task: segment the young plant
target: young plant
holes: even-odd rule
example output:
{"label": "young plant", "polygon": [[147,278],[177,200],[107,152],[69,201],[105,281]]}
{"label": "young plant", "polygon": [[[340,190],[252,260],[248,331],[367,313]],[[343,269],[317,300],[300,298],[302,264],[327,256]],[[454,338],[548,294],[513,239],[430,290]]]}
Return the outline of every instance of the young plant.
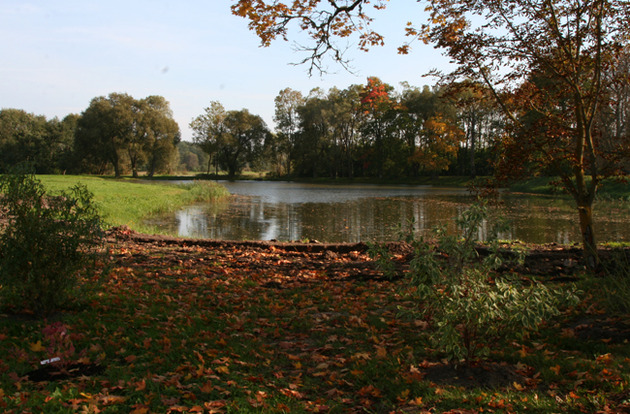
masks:
{"label": "young plant", "polygon": [[[489,346],[498,338],[509,334],[535,329],[545,320],[559,313],[559,308],[563,302],[574,303],[578,300],[574,289],[564,292],[552,290],[539,283],[530,281],[526,284],[513,275],[501,275],[497,270],[508,259],[499,251],[498,238],[502,225],[492,226],[487,239],[489,254],[482,259],[476,249],[479,231],[487,222],[488,210],[484,204],[475,204],[455,219],[459,235],[448,234],[443,227],[436,230],[437,243],[432,244],[410,237],[406,238],[414,248],[415,253],[411,263],[407,281],[414,287],[419,310],[438,332],[432,336],[433,346],[445,353],[449,359],[471,363],[477,358],[488,354]],[[524,258],[519,255],[517,260]]]}
{"label": "young plant", "polygon": [[89,270],[88,263],[98,251],[102,238],[101,220],[92,200],[92,196],[85,186],[78,185],[55,196],[47,195],[43,185],[32,174],[17,173],[0,176],[0,213],[6,222],[0,230],[0,304],[14,307],[19,311],[26,309],[38,315],[47,315],[58,309],[74,297],[78,286],[78,276],[82,270]]}

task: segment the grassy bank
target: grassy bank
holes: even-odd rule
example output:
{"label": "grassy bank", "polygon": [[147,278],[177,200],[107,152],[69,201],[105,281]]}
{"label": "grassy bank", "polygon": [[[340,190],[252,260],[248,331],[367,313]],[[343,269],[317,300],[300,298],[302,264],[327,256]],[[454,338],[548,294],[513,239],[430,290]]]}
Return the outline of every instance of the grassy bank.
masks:
{"label": "grassy bank", "polygon": [[[563,195],[569,197],[561,189],[550,184],[555,179],[551,177],[538,177],[514,183],[509,186],[509,190],[516,192],[551,195]],[[607,179],[600,186],[597,194],[599,199],[610,200],[630,201],[630,182],[624,182],[619,180]]]}
{"label": "grassy bank", "polygon": [[185,205],[197,202],[216,201],[228,195],[227,190],[221,186],[209,181],[196,181],[189,185],[150,184],[128,179],[116,180],[107,178],[88,176],[43,175],[37,177],[51,193],[69,188],[78,183],[84,184],[94,195],[94,199],[106,223],[111,226],[126,225],[135,230],[142,232],[155,232],[156,229],[146,227],[143,223],[144,219],[153,215],[173,211]]}

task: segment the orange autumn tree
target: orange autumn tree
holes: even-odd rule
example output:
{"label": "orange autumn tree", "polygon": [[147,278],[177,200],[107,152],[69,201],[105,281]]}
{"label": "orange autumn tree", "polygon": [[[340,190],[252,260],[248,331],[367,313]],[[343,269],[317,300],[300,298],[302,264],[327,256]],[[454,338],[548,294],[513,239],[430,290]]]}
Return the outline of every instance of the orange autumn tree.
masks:
{"label": "orange autumn tree", "polygon": [[[530,164],[531,173],[552,171],[560,176],[562,185],[575,201],[587,265],[592,269],[598,264],[593,217],[593,202],[602,179],[617,169],[603,165],[612,158],[600,153],[599,135],[594,125],[607,101],[607,78],[603,76],[615,63],[616,56],[627,46],[630,35],[630,8],[626,0],[419,0],[419,14],[424,9],[428,14],[426,22],[418,27],[410,21],[404,29],[411,38],[430,43],[443,50],[458,68],[443,78],[449,80],[469,79],[486,83],[510,124],[511,131],[522,132],[529,126],[522,121],[537,110],[539,115],[536,129],[544,135],[553,130],[552,135],[538,142],[548,142],[550,146],[531,148],[539,154],[555,154],[562,158],[543,164]],[[294,24],[311,39],[311,44],[303,48],[308,54],[303,63],[310,63],[309,71],[322,68],[322,61],[327,55],[346,66],[343,43],[354,35],[358,35],[358,48],[365,50],[384,43],[383,37],[370,28],[371,14],[385,9],[387,2],[382,0],[315,0],[289,2],[256,0],[239,0],[232,7],[233,14],[249,19],[249,27],[257,33],[263,45],[268,45],[276,38],[287,39],[290,27]],[[544,88],[538,88],[533,95],[521,94],[519,89],[542,69],[549,81],[561,87],[564,92],[561,102],[553,102],[551,106],[564,112],[562,117],[548,118],[549,108],[538,108],[537,103],[548,99]],[[410,43],[399,47],[401,54],[410,52]],[[527,99],[510,99],[515,92]],[[500,156],[510,157],[509,151]]]}
{"label": "orange autumn tree", "polygon": [[436,174],[442,171],[447,170],[451,162],[450,157],[456,156],[460,146],[464,139],[465,133],[451,121],[444,118],[440,113],[425,120],[423,131],[419,141],[419,145],[412,156],[410,157],[410,161],[418,165],[424,170]]}
{"label": "orange autumn tree", "polygon": [[368,77],[367,84],[364,88],[361,94],[361,103],[366,113],[381,112],[389,109],[392,104],[392,100],[389,94],[390,87],[382,82],[378,77]]}

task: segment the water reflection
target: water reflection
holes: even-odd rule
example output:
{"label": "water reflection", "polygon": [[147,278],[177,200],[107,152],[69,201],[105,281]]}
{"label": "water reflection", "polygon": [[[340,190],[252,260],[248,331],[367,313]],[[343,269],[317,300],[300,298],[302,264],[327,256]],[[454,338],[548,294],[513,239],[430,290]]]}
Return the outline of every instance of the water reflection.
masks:
{"label": "water reflection", "polygon": [[[452,218],[461,213],[473,200],[465,190],[436,188],[425,186],[386,186],[364,185],[339,186],[268,182],[240,182],[222,182],[233,195],[227,203],[189,206],[170,216],[152,220],[149,224],[159,226],[161,230],[184,237],[208,238],[226,240],[316,240],[330,242],[384,241],[397,240],[400,231],[412,231],[418,236],[431,236],[433,227],[445,225],[454,230]],[[511,223],[508,231],[500,236],[506,239],[515,239],[536,243],[571,243],[581,240],[576,214],[569,200],[561,200],[545,197],[508,196],[503,197],[503,206],[493,213],[489,223],[484,223],[479,230],[480,239],[485,239],[497,216],[503,216]],[[597,206],[597,240],[626,240],[630,230],[630,219],[626,206],[605,203]]]}

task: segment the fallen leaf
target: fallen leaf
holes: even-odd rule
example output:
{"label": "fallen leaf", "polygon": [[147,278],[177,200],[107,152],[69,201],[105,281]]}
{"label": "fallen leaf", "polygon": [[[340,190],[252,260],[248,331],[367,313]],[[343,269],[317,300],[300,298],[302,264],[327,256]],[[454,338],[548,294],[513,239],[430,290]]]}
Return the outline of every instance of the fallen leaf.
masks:
{"label": "fallen leaf", "polygon": [[140,381],[135,383],[135,390],[138,391],[142,391],[146,389],[146,383],[145,379],[143,379]]}
{"label": "fallen leaf", "polygon": [[149,411],[150,410],[146,407],[142,406],[142,407],[135,408],[134,410],[129,413],[131,414],[147,414]]}
{"label": "fallen leaf", "polygon": [[35,343],[30,344],[30,347],[31,351],[36,352],[41,352],[45,350],[45,349],[44,345],[43,347],[41,341],[38,341]]}
{"label": "fallen leaf", "polygon": [[204,384],[204,385],[200,387],[200,391],[204,393],[210,393],[212,392],[214,388],[213,384],[209,381]]}
{"label": "fallen leaf", "polygon": [[416,398],[411,400],[410,403],[412,405],[414,405],[419,406],[423,404],[423,400],[422,397],[416,397]]}
{"label": "fallen leaf", "polygon": [[377,347],[377,351],[376,354],[377,358],[382,359],[386,357],[387,356],[387,352],[386,348],[382,347]]}
{"label": "fallen leaf", "polygon": [[513,382],[513,384],[512,384],[515,389],[519,391],[522,391],[526,388],[517,382]]}

